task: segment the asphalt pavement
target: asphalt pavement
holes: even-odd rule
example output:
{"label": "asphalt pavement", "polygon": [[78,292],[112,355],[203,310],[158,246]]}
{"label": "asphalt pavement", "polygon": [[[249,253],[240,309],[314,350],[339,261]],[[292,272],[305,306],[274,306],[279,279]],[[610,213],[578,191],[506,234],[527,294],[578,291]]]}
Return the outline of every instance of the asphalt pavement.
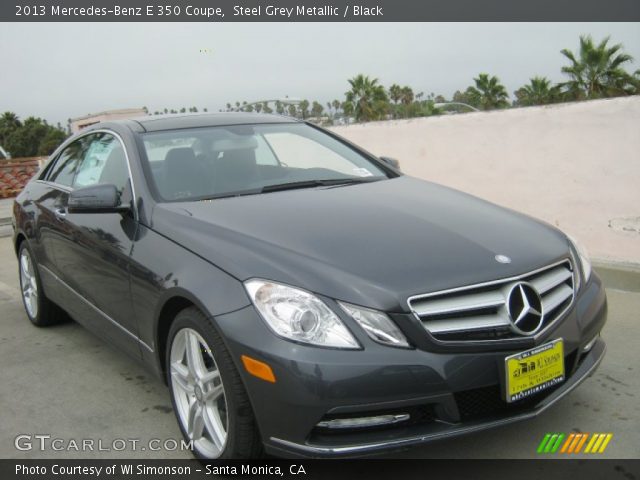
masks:
{"label": "asphalt pavement", "polygon": [[[73,322],[43,329],[32,326],[25,315],[20,297],[17,275],[17,263],[10,238],[0,238],[0,421],[0,458],[26,459],[31,458],[189,458],[190,453],[174,449],[174,441],[181,438],[171,407],[167,388],[131,359]],[[600,458],[640,458],[640,446],[638,428],[640,416],[640,365],[637,348],[640,331],[640,292],[608,289],[609,319],[602,336],[608,343],[607,355],[597,372],[574,391],[540,416],[529,421],[450,440],[444,440],[391,455],[397,458],[535,458],[538,445],[546,433],[596,432],[613,434],[612,440]],[[94,449],[79,453],[83,440],[93,441]],[[39,448],[41,442],[48,448],[42,452]],[[33,435],[44,435],[43,440]]]}

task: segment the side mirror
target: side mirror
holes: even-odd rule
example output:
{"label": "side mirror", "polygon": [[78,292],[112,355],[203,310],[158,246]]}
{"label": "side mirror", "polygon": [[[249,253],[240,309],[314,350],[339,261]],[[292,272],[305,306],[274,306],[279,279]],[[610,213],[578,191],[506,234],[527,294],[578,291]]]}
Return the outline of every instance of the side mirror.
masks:
{"label": "side mirror", "polygon": [[69,196],[68,205],[68,209],[69,213],[114,213],[129,211],[129,206],[121,205],[119,193],[116,186],[112,184],[99,184],[77,189],[71,192]]}
{"label": "side mirror", "polygon": [[400,162],[396,159],[389,157],[382,156],[380,159],[387,164],[397,170],[400,171]]}

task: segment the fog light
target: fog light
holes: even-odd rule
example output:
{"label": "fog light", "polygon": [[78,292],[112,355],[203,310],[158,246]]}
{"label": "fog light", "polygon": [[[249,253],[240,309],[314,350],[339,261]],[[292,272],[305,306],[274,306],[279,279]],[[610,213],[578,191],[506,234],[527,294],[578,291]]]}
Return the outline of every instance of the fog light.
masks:
{"label": "fog light", "polygon": [[317,427],[333,429],[342,429],[359,428],[379,426],[394,424],[409,420],[410,416],[409,414],[404,413],[402,414],[394,414],[352,418],[336,419],[322,421],[317,424]]}
{"label": "fog light", "polygon": [[598,334],[590,340],[582,349],[583,353],[590,351],[590,350],[599,338],[599,334]]}

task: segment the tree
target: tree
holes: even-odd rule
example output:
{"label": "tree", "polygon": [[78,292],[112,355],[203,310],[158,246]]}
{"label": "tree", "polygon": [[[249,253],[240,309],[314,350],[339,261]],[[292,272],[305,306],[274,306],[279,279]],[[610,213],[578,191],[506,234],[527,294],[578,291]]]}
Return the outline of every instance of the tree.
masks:
{"label": "tree", "polygon": [[389,97],[394,104],[398,104],[398,103],[402,98],[403,94],[402,93],[402,87],[396,84],[394,84],[389,87]]}
{"label": "tree", "polygon": [[303,119],[307,118],[308,115],[309,103],[307,100],[302,100],[299,105],[299,110]]}
{"label": "tree", "polygon": [[288,107],[288,115],[291,117],[296,117],[297,115],[297,110],[295,105],[293,104],[289,104]]}
{"label": "tree", "polygon": [[505,87],[500,82],[498,77],[484,73],[480,73],[478,77],[474,78],[475,86],[469,86],[465,92],[465,96],[469,102],[463,102],[484,110],[490,110],[500,108],[504,108],[508,106],[508,95]]}
{"label": "tree", "polygon": [[284,104],[280,101],[279,100],[275,102],[276,110],[276,112],[280,115],[284,115],[285,111],[285,109]]}
{"label": "tree", "polygon": [[334,109],[334,117],[337,116],[338,112],[339,111],[341,107],[341,103],[340,100],[334,99],[331,103]]}
{"label": "tree", "polygon": [[317,101],[313,101],[311,111],[312,116],[317,118],[321,117],[324,111],[324,107],[318,102]]}
{"label": "tree", "polygon": [[387,95],[383,86],[378,83],[378,79],[371,79],[367,76],[360,74],[355,77],[348,80],[351,88],[345,95],[347,103],[352,106],[348,108],[355,114],[356,120],[363,121],[377,120],[383,118],[388,110],[389,103]]}
{"label": "tree", "polygon": [[63,143],[67,136],[66,132],[61,128],[53,128],[49,127],[44,137],[41,141],[38,147],[37,154],[41,156],[47,156],[53,153],[58,146]]}
{"label": "tree", "polygon": [[633,82],[633,77],[627,73],[623,66],[633,60],[631,56],[623,52],[623,44],[608,45],[610,37],[606,37],[596,45],[591,36],[580,36],[580,43],[577,55],[567,49],[560,50],[562,54],[569,60],[570,64],[562,67],[562,72],[570,78],[562,85],[568,99],[576,100],[608,97],[625,95],[634,93]]}
{"label": "tree", "polygon": [[10,112],[5,112],[0,119],[0,134],[4,135],[1,140],[4,147],[10,152],[13,157],[28,157],[46,155],[50,154],[67,138],[67,132],[59,126],[57,127],[50,125],[44,120],[40,118],[30,117],[23,122],[14,114]]}
{"label": "tree", "polygon": [[269,114],[273,113],[273,109],[269,106],[268,102],[263,102],[262,105],[262,109],[263,113]]}
{"label": "tree", "polygon": [[632,87],[633,89],[633,94],[636,94],[634,95],[640,94],[640,68],[633,73],[631,80]]}
{"label": "tree", "polygon": [[400,100],[404,108],[404,116],[407,117],[413,116],[411,114],[411,106],[414,102],[415,97],[412,89],[408,86],[401,87],[400,93],[401,95]]}
{"label": "tree", "polygon": [[523,86],[514,92],[516,99],[515,104],[523,106],[543,105],[557,102],[560,97],[560,88],[551,84],[550,80],[545,77],[537,77],[537,76],[530,79],[530,83]]}
{"label": "tree", "polygon": [[0,146],[6,146],[6,141],[9,135],[13,133],[15,130],[19,129],[22,125],[18,117],[15,113],[7,111],[3,113],[0,117]]}
{"label": "tree", "polygon": [[353,105],[351,102],[345,101],[346,102],[342,102],[340,107],[342,110],[345,116],[351,116],[354,114]]}
{"label": "tree", "polygon": [[259,113],[262,111],[263,105],[260,103],[259,103],[255,105],[255,110],[258,114]]}

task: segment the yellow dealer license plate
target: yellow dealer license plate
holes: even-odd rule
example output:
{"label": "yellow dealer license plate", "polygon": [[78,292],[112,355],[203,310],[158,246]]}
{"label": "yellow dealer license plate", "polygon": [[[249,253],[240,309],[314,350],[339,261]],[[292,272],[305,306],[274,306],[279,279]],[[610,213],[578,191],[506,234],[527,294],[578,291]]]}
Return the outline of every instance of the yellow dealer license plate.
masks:
{"label": "yellow dealer license plate", "polygon": [[506,357],[505,361],[506,379],[506,402],[513,402],[527,397],[562,382],[565,377],[563,343],[563,339],[557,339],[551,342],[523,352]]}

